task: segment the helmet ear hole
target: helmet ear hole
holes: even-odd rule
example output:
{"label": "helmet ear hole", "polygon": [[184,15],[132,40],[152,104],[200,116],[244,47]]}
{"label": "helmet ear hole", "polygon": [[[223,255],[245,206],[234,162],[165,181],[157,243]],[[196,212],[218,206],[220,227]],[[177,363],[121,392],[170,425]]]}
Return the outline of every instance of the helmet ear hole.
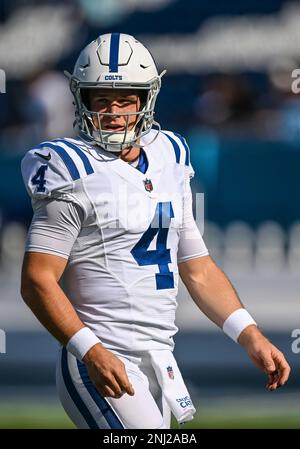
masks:
{"label": "helmet ear hole", "polygon": [[148,96],[148,90],[140,90],[142,91],[138,92],[138,95],[140,99],[141,104],[140,109],[142,110],[145,106],[147,102]]}
{"label": "helmet ear hole", "polygon": [[87,109],[89,110],[90,108],[90,94],[89,89],[81,89],[81,96],[82,102],[86,108]]}

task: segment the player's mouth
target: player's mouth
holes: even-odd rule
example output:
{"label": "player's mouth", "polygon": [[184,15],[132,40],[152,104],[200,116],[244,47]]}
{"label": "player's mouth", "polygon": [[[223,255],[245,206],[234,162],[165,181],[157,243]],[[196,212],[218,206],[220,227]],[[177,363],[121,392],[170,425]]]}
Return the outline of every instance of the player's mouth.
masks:
{"label": "player's mouth", "polygon": [[125,131],[125,127],[124,126],[116,125],[107,125],[102,128],[106,131],[118,132],[122,132]]}

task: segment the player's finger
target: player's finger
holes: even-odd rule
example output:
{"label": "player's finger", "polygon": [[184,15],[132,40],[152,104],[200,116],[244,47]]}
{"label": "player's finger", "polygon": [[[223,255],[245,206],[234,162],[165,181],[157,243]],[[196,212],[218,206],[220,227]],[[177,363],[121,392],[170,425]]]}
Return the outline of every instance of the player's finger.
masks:
{"label": "player's finger", "polygon": [[116,396],[115,392],[107,385],[104,385],[97,387],[98,390],[102,396],[106,397],[110,397],[115,398]]}
{"label": "player's finger", "polygon": [[274,357],[275,359],[279,375],[278,378],[278,383],[280,386],[284,385],[287,381],[289,377],[291,369],[289,365],[285,359],[283,355],[279,354]]}
{"label": "player's finger", "polygon": [[289,377],[290,373],[291,370],[289,365],[282,354],[281,353],[277,353],[273,355],[273,356],[276,366],[277,369],[275,373],[272,374],[269,380],[267,387],[270,391],[272,391],[278,388],[279,388],[285,384]]}
{"label": "player's finger", "polygon": [[110,376],[106,376],[102,383],[112,391],[114,395],[114,397],[121,397],[122,393],[122,388],[119,384],[117,380],[115,378],[113,374],[108,375]]}
{"label": "player's finger", "polygon": [[128,379],[127,381],[123,382],[122,385],[122,391],[130,395],[131,396],[133,396],[135,393],[134,389],[132,385],[129,381]]}
{"label": "player's finger", "polygon": [[291,369],[289,368],[291,367],[287,367],[286,369],[285,367],[279,379],[279,382],[278,382],[280,386],[283,386],[287,381],[289,377]]}
{"label": "player's finger", "polygon": [[274,391],[277,387],[277,375],[276,366],[274,361],[270,354],[263,354],[262,359],[261,357],[264,372],[268,375],[268,382],[266,386],[266,388],[270,391]]}
{"label": "player's finger", "polygon": [[270,385],[276,382],[277,382],[278,378],[278,372],[276,371],[273,373],[268,375],[268,384]]}
{"label": "player's finger", "polygon": [[113,391],[116,396],[121,397],[122,393],[122,389],[121,385],[119,385],[118,381],[114,378],[112,378],[108,384]]}
{"label": "player's finger", "polygon": [[131,396],[133,396],[135,393],[134,389],[132,385],[133,384],[128,383],[128,386],[127,384],[125,388],[125,392],[126,392]]}
{"label": "player's finger", "polygon": [[272,391],[278,388],[278,379],[279,375],[277,371],[276,371],[273,373],[268,375],[268,381],[267,386],[266,386],[269,391]]}
{"label": "player's finger", "polygon": [[262,361],[263,363],[264,370],[267,374],[271,374],[275,372],[276,371],[276,367],[274,362],[272,358],[269,356],[264,356]]}
{"label": "player's finger", "polygon": [[122,390],[122,392],[124,392],[130,395],[131,396],[133,396],[135,393],[134,389],[128,378],[127,374],[124,367],[124,371],[121,373],[115,373],[115,376]]}

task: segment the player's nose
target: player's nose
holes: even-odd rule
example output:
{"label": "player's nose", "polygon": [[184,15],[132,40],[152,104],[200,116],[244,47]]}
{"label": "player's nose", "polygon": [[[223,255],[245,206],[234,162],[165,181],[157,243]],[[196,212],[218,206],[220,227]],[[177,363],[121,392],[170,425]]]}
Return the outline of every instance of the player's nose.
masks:
{"label": "player's nose", "polygon": [[113,114],[117,114],[120,113],[120,109],[119,105],[113,102],[108,105],[108,112]]}

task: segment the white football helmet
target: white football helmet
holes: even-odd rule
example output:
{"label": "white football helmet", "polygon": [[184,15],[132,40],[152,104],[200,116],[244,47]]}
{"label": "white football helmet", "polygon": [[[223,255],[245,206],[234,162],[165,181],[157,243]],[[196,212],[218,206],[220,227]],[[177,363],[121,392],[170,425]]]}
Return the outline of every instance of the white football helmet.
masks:
{"label": "white football helmet", "polygon": [[[159,75],[154,61],[149,51],[138,41],[132,36],[120,33],[113,33],[100,36],[84,48],[80,54],[74,68],[73,74],[65,73],[70,81],[70,88],[75,100],[76,113],[76,122],[80,135],[109,151],[118,152],[122,149],[137,144],[138,139],[149,132],[153,124],[160,126],[154,120],[154,109],[157,96],[161,86],[161,78],[165,71]],[[86,100],[86,90],[94,88],[119,89],[131,89],[136,92],[141,91],[141,107],[139,111],[124,114],[100,113],[90,110]],[[126,125],[124,130],[118,132],[101,129],[101,117],[107,115],[121,115],[125,117]],[[137,119],[132,130],[128,128],[129,115],[136,115]]]}

